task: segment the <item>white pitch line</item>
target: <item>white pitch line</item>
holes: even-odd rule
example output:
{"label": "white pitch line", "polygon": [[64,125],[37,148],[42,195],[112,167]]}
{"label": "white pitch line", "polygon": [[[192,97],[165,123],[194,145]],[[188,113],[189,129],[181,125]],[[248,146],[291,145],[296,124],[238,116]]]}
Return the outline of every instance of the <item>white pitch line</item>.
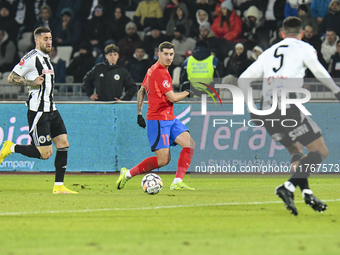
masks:
{"label": "white pitch line", "polygon": [[[22,212],[6,212],[0,213],[0,216],[23,215],[34,214],[48,214],[71,213],[80,213],[89,212],[112,211],[124,211],[143,210],[147,210],[168,209],[175,208],[198,207],[204,207],[219,206],[242,205],[254,205],[269,204],[273,204],[282,203],[282,201],[265,201],[263,202],[236,202],[226,203],[206,204],[202,204],[182,205],[160,206],[149,207],[129,208],[113,208],[91,209],[77,210],[55,211],[44,211]],[[340,199],[333,199],[329,200],[322,200],[325,202],[336,202],[340,201]],[[302,203],[305,201],[295,201],[295,203]]]}

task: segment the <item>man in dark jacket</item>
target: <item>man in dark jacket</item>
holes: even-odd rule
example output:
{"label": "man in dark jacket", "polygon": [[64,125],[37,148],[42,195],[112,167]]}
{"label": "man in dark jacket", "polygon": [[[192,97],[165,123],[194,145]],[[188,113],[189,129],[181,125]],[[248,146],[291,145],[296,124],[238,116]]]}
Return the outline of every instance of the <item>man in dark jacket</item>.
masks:
{"label": "man in dark jacket", "polygon": [[11,71],[13,67],[18,60],[16,51],[16,47],[13,41],[11,40],[10,39],[8,34],[4,29],[0,28],[0,72],[4,72]]}
{"label": "man in dark jacket", "polygon": [[[118,101],[123,100],[128,101],[132,99],[135,94],[137,90],[136,85],[128,71],[123,67],[119,58],[119,49],[115,44],[111,44],[105,47],[105,61],[94,66],[85,76],[83,82],[87,94],[93,101]],[[123,92],[123,88],[126,92],[123,98],[121,98]],[[96,92],[93,90],[96,89]]]}

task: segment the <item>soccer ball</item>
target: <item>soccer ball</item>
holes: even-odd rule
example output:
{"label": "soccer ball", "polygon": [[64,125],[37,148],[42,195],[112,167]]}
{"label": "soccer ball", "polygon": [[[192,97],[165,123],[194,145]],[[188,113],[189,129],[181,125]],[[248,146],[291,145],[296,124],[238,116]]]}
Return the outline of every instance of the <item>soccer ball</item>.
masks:
{"label": "soccer ball", "polygon": [[151,173],[144,176],[141,182],[141,186],[144,192],[148,194],[152,195],[156,194],[160,192],[163,186],[163,184],[162,180],[157,174]]}

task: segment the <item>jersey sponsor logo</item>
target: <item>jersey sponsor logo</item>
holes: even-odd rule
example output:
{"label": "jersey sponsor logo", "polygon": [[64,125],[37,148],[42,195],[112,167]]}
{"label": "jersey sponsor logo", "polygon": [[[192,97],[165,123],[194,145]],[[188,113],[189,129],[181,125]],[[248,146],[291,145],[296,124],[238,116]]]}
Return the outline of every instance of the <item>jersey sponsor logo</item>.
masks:
{"label": "jersey sponsor logo", "polygon": [[170,88],[171,86],[170,82],[168,80],[164,80],[162,83],[163,87],[166,88]]}
{"label": "jersey sponsor logo", "polygon": [[120,79],[120,75],[119,74],[115,74],[114,77],[115,80],[119,80]]}
{"label": "jersey sponsor logo", "polygon": [[301,136],[309,132],[309,130],[306,124],[304,124],[296,128],[290,132],[289,131],[289,136],[291,137],[293,141],[300,136]]}
{"label": "jersey sponsor logo", "polygon": [[42,73],[43,71],[43,74],[54,74],[54,70],[47,70],[43,69]]}
{"label": "jersey sponsor logo", "polygon": [[19,66],[23,66],[25,62],[25,59],[21,59],[19,63]]}

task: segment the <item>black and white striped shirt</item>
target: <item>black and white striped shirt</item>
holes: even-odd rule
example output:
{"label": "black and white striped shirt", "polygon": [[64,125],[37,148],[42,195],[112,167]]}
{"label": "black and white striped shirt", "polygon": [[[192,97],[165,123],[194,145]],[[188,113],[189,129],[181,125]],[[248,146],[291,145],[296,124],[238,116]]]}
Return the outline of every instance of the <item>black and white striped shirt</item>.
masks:
{"label": "black and white striped shirt", "polygon": [[29,87],[29,91],[28,106],[29,110],[38,112],[51,112],[57,109],[53,101],[54,77],[54,70],[50,60],[49,55],[44,53],[37,49],[33,49],[24,56],[20,61],[14,68],[13,71],[26,79],[30,80],[34,80],[43,73],[44,81],[40,86],[33,87]]}

